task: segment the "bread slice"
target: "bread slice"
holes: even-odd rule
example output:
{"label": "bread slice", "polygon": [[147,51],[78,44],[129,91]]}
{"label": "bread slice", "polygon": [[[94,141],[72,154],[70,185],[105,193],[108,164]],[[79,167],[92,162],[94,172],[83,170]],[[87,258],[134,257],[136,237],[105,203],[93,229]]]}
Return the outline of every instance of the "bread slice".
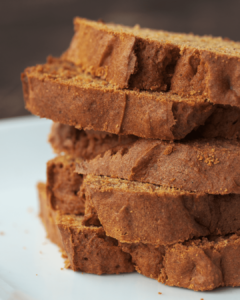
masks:
{"label": "bread slice", "polygon": [[65,214],[84,214],[84,205],[85,200],[79,192],[79,190],[83,180],[83,176],[75,173],[75,165],[76,161],[73,157],[69,156],[59,156],[47,162],[47,193],[48,201],[50,206],[53,210],[57,210]]}
{"label": "bread slice", "polygon": [[92,159],[98,155],[102,155],[108,150],[112,149],[116,151],[120,145],[120,147],[125,145],[130,144],[137,140],[137,137],[133,136],[120,136],[104,132],[100,132],[91,130],[79,130],[72,126],[62,124],[58,123],[53,123],[49,137],[49,141],[55,153],[60,154],[64,153],[71,156],[80,158],[85,159]]}
{"label": "bread slice", "polygon": [[199,291],[211,290],[221,286],[231,286],[235,287],[240,285],[240,238],[238,234],[222,237],[211,237],[194,240],[165,247],[156,245],[146,244],[121,244],[123,250],[130,254],[137,271],[145,276],[157,279],[160,282],[170,286],[175,286],[182,287]]}
{"label": "bread slice", "polygon": [[197,193],[171,188],[166,188],[156,185],[99,176],[87,175],[84,179],[83,185],[86,199],[85,206],[85,224],[96,224],[95,221],[97,217],[108,235],[124,243],[139,243],[161,245],[168,245],[199,237],[211,235],[224,235],[235,232],[240,229],[240,195],[233,194],[227,195],[211,195],[203,193]]}
{"label": "bread slice", "polygon": [[102,23],[79,18],[74,18],[75,34],[68,50],[63,54],[63,58],[75,63],[94,75],[99,76],[122,88],[133,88],[148,90],[166,91],[170,90],[177,94],[187,96],[199,96],[214,103],[228,104],[240,107],[240,85],[239,81],[240,71],[240,43],[220,38],[214,38],[210,36],[195,36],[191,34],[178,34],[158,30],[142,29],[138,26],[132,28],[120,25]]}
{"label": "bread slice", "polygon": [[[49,237],[52,241],[65,248],[69,258],[69,262],[72,269],[95,274],[129,272],[134,270],[133,264],[138,272],[148,277],[154,278],[163,283],[172,286],[177,286],[197,290],[211,290],[220,286],[240,286],[240,238],[236,234],[224,237],[212,237],[189,241],[168,246],[137,243],[120,243],[117,246],[117,241],[111,237],[107,237],[102,227],[88,226],[83,226],[83,216],[69,215],[59,215],[47,205],[46,189],[43,183],[38,185],[41,209],[41,215]],[[56,216],[58,225],[59,226],[63,245],[59,241],[59,233],[56,229],[56,224],[53,220],[52,216]]]}
{"label": "bread slice", "polygon": [[71,267],[74,271],[83,271],[87,273],[91,273],[100,275],[103,274],[116,274],[133,272],[134,268],[129,254],[123,252],[119,246],[117,240],[106,236],[103,228],[94,226],[87,227],[82,224],[83,216],[69,215],[63,215],[58,217],[56,221],[62,237],[63,244],[69,260]]}
{"label": "bread slice", "polygon": [[58,59],[49,58],[48,64],[27,68],[22,75],[24,97],[27,109],[36,115],[51,119],[56,122],[73,126],[80,129],[92,129],[98,131],[104,131],[115,134],[128,135],[135,135],[140,137],[169,140],[180,139],[197,129],[208,137],[215,136],[222,136],[226,138],[236,138],[240,136],[240,109],[236,107],[214,105],[205,99],[200,99],[196,96],[188,98],[184,98],[170,93],[135,91],[118,89],[105,81],[97,78],[93,79],[90,75],[83,73],[81,68]]}
{"label": "bread slice", "polygon": [[117,152],[109,150],[102,156],[98,156],[89,161],[82,161],[78,163],[76,169],[79,174],[87,174],[102,175],[155,184],[167,187],[172,187],[189,191],[203,192],[210,194],[229,194],[231,193],[240,194],[240,175],[239,171],[240,165],[240,145],[239,141],[232,141],[212,139],[203,139],[181,142],[169,142],[140,139],[130,145],[123,146]]}
{"label": "bread slice", "polygon": [[79,270],[88,273],[99,274],[115,274],[133,272],[134,268],[129,254],[122,251],[115,239],[106,236],[102,227],[86,227],[82,224],[83,216],[61,214],[59,211],[54,211],[48,204],[46,193],[46,185],[43,183],[39,183],[37,187],[38,187],[40,206],[40,215],[45,226],[48,236],[52,242],[56,243],[60,248],[66,251],[68,259],[64,264],[75,271]]}
{"label": "bread slice", "polygon": [[134,243],[139,242],[166,245],[190,239],[194,237],[205,236],[212,234],[220,234],[222,235],[234,232],[240,228],[240,196],[232,194],[228,195],[211,195],[200,192],[195,193],[172,188],[165,188],[161,186],[150,184],[111,178],[88,175],[84,180],[84,184],[82,184],[83,179],[81,175],[74,173],[76,159],[65,156],[60,156],[48,162],[47,167],[47,188],[48,202],[52,210],[60,212],[63,214],[78,214],[85,215],[84,224],[98,226],[102,224],[108,235],[122,242]]}

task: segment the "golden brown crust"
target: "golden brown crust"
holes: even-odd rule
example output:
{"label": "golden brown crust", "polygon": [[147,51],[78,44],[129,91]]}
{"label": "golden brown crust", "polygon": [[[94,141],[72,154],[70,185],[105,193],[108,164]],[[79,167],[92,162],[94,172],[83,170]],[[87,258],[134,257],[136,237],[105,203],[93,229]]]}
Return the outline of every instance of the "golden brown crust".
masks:
{"label": "golden brown crust", "polygon": [[130,254],[135,267],[138,272],[146,276],[157,279],[160,282],[170,286],[176,286],[191,289],[198,291],[211,290],[221,286],[240,286],[240,240],[239,236],[235,234],[228,237],[223,237],[198,240],[193,240],[182,244],[180,243],[168,247],[151,245],[149,244],[145,245],[141,243],[137,244],[121,244],[123,250]]}
{"label": "golden brown crust", "polygon": [[240,193],[240,174],[238,170],[240,165],[239,141],[232,141],[212,139],[203,139],[181,142],[169,142],[139,139],[134,143],[128,146],[124,146],[116,152],[107,151],[103,157],[97,157],[89,161],[83,161],[77,164],[77,171],[81,174],[86,174],[103,175],[149,183],[191,191],[202,192],[210,194],[219,194]]}
{"label": "golden brown crust", "polygon": [[[204,99],[200,99],[196,96],[189,98],[184,98],[170,93],[146,92],[142,92],[118,89],[105,81],[97,78],[94,79],[89,75],[83,73],[81,68],[77,67],[72,64],[56,59],[50,59],[48,64],[27,68],[22,75],[23,90],[27,109],[38,116],[48,118],[54,121],[84,129],[91,129],[99,131],[105,131],[115,134],[127,135],[131,134],[145,138],[151,138],[168,140],[181,139],[201,126],[199,134],[206,135],[209,137],[222,136],[226,138],[235,138],[239,137],[240,127],[240,109],[236,107],[222,106],[219,112],[219,105],[214,105]],[[224,113],[224,119],[218,117]]]}
{"label": "golden brown crust", "polygon": [[240,106],[240,86],[239,82],[240,68],[240,43],[206,36],[201,37],[188,34],[177,34],[161,31],[142,29],[137,27],[131,28],[124,26],[91,21],[75,17],[74,23],[75,27],[75,34],[68,50],[63,54],[63,58],[75,63],[94,75],[99,76],[122,88],[134,88],[148,90],[166,91],[170,90],[180,95],[190,96],[194,95],[209,99],[212,103],[230,104],[236,106]]}
{"label": "golden brown crust", "polygon": [[202,193],[195,193],[143,183],[99,176],[87,175],[84,179],[84,187],[86,200],[85,205],[85,222],[93,224],[98,217],[107,235],[115,238],[121,242],[128,243],[138,243],[162,245],[167,245],[191,239],[211,235],[224,235],[238,231],[240,228],[240,195],[210,195]]}

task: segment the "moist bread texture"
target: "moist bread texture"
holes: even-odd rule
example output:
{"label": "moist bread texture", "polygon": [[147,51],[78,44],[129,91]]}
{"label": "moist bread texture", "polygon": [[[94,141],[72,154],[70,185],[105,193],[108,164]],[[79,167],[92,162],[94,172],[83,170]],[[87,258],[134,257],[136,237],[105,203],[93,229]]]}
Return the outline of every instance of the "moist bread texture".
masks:
{"label": "moist bread texture", "polygon": [[110,237],[107,237],[102,227],[94,227],[96,226],[87,227],[82,224],[83,216],[69,215],[62,215],[57,218],[57,225],[60,231],[64,248],[68,256],[71,268],[75,271],[81,271],[100,275],[103,274],[115,274],[132,272],[134,271],[134,267],[131,261],[131,256],[127,253],[123,252],[118,245],[118,241]]}
{"label": "moist bread texture", "polygon": [[[193,240],[168,246],[137,243],[120,243],[117,247],[117,241],[111,237],[107,237],[102,227],[88,227],[82,225],[83,217],[74,215],[59,215],[47,205],[46,188],[44,183],[38,184],[39,197],[41,208],[41,216],[49,238],[60,246],[65,248],[69,258],[69,266],[74,270],[80,270],[89,273],[100,274],[108,272],[109,274],[118,273],[122,270],[125,272],[131,272],[135,269],[140,273],[148,277],[153,278],[167,285],[187,288],[199,291],[207,290],[211,290],[220,286],[240,286],[240,238],[236,234],[224,237],[212,237]],[[52,216],[57,216],[56,218],[60,229],[63,245],[61,243],[59,239],[60,235],[56,228],[56,223],[52,221]],[[123,264],[118,266],[118,262]]]}
{"label": "moist bread texture", "polygon": [[27,109],[35,115],[51,119],[56,122],[73,126],[80,129],[102,131],[122,135],[134,135],[145,138],[163,139],[165,140],[182,139],[189,134],[198,130],[197,134],[209,137],[215,137],[220,136],[230,139],[239,137],[240,127],[240,108],[228,105],[214,105],[205,99],[201,99],[197,96],[185,98],[170,93],[135,91],[119,89],[103,80],[95,78],[83,72],[81,68],[67,62],[57,59],[49,58],[47,64],[27,68],[22,75],[24,97]]}
{"label": "moist bread texture", "polygon": [[53,123],[49,137],[49,141],[55,153],[59,154],[64,153],[73,157],[76,157],[84,159],[91,159],[95,157],[100,154],[101,155],[108,150],[112,149],[113,151],[117,151],[119,147],[132,143],[138,139],[134,136],[120,136],[113,134],[104,132],[100,132],[91,130],[79,130],[72,126],[62,124],[58,123]]}
{"label": "moist bread texture", "polygon": [[66,251],[66,256],[64,251],[64,257],[69,257],[68,258],[65,263],[66,266],[71,268],[75,271],[79,270],[83,272],[97,274],[115,274],[131,272],[135,270],[131,260],[131,256],[127,253],[122,251],[116,240],[110,237],[107,237],[102,227],[86,227],[82,225],[83,216],[71,215],[66,215],[52,209],[48,204],[46,192],[46,185],[43,183],[39,183],[37,187],[38,188],[40,207],[40,215],[46,230],[48,238],[54,243],[58,245],[61,249]]}
{"label": "moist bread texture", "polygon": [[239,81],[240,71],[240,43],[220,38],[214,38],[210,36],[195,36],[191,34],[178,34],[158,30],[142,29],[138,26],[132,28],[124,26],[91,21],[80,18],[74,18],[75,34],[69,48],[62,57],[80,66],[85,70],[96,76],[103,78],[121,88],[125,88],[162,91],[171,91],[182,96],[199,96],[214,103],[228,104],[240,107],[240,85]]}
{"label": "moist bread texture", "polygon": [[83,180],[83,176],[75,173],[75,165],[76,161],[73,157],[65,155],[67,156],[59,156],[47,162],[47,195],[49,204],[53,210],[57,210],[65,214],[84,214],[84,203],[85,199],[78,193]]}
{"label": "moist bread texture", "polygon": [[225,235],[230,233],[234,233],[240,229],[240,195],[233,194],[227,195],[211,195],[203,193],[193,193],[172,188],[166,188],[155,185],[113,178],[88,175],[84,178],[83,185],[86,199],[85,206],[85,215],[84,220],[85,224],[97,224],[96,219],[98,218],[104,229],[107,235],[113,237],[121,242],[130,243],[138,243],[164,245],[168,245],[199,237],[211,235]]}
{"label": "moist bread texture", "polygon": [[123,147],[116,152],[108,150],[103,156],[99,156],[89,161],[82,161],[77,163],[76,169],[79,174],[88,174],[101,175],[130,180],[144,182],[191,191],[202,192],[210,194],[228,194],[232,193],[236,194],[240,194],[240,175],[239,171],[240,161],[240,145],[238,141],[234,141],[213,139],[203,139],[181,142],[169,142],[154,140],[139,139],[135,143]]}
{"label": "moist bread texture", "polygon": [[160,282],[170,286],[175,286],[182,287],[199,291],[211,290],[221,286],[240,286],[240,237],[236,234],[224,237],[211,237],[188,241],[184,243],[178,243],[174,245],[165,247],[156,245],[144,244],[121,244],[123,250],[131,254],[133,262],[137,271],[145,276],[157,279]]}

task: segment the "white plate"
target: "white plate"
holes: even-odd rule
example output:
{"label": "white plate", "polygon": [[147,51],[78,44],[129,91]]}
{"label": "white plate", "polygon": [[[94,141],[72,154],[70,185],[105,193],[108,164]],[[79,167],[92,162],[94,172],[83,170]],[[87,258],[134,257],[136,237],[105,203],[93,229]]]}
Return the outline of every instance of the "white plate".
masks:
{"label": "white plate", "polygon": [[44,229],[38,217],[38,203],[36,189],[36,182],[45,181],[46,161],[55,156],[47,142],[47,136],[50,130],[51,121],[40,119],[33,117],[24,117],[15,119],[0,121],[0,296],[0,300],[15,299],[55,300],[70,299],[81,299],[86,300],[90,299],[109,300],[137,299],[141,300],[145,299],[170,300],[174,299],[183,300],[224,300],[240,300],[240,288],[223,288],[210,292],[195,292],[179,288],[168,287],[152,279],[147,278],[136,273],[132,274],[97,276],[63,269],[64,263],[58,248],[47,240]]}

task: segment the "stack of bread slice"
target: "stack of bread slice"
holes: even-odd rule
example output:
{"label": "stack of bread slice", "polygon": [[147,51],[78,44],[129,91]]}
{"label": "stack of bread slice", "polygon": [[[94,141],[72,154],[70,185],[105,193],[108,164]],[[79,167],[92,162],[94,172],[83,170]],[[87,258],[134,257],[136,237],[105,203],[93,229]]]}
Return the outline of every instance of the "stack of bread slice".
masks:
{"label": "stack of bread slice", "polygon": [[176,286],[197,290],[210,290],[222,286],[240,286],[240,161],[240,47],[240,43],[207,36],[201,37],[190,34],[178,34],[139,28],[137,25],[133,28],[75,18],[75,34],[67,51],[59,58],[49,57],[46,64],[27,68],[22,75],[23,91],[27,109],[41,117],[52,119],[54,123],[48,140],[58,156],[47,163],[47,183],[39,183],[40,214],[50,239],[64,250],[67,257],[66,263],[71,269],[98,274],[110,274],[135,271],[171,286]]}

